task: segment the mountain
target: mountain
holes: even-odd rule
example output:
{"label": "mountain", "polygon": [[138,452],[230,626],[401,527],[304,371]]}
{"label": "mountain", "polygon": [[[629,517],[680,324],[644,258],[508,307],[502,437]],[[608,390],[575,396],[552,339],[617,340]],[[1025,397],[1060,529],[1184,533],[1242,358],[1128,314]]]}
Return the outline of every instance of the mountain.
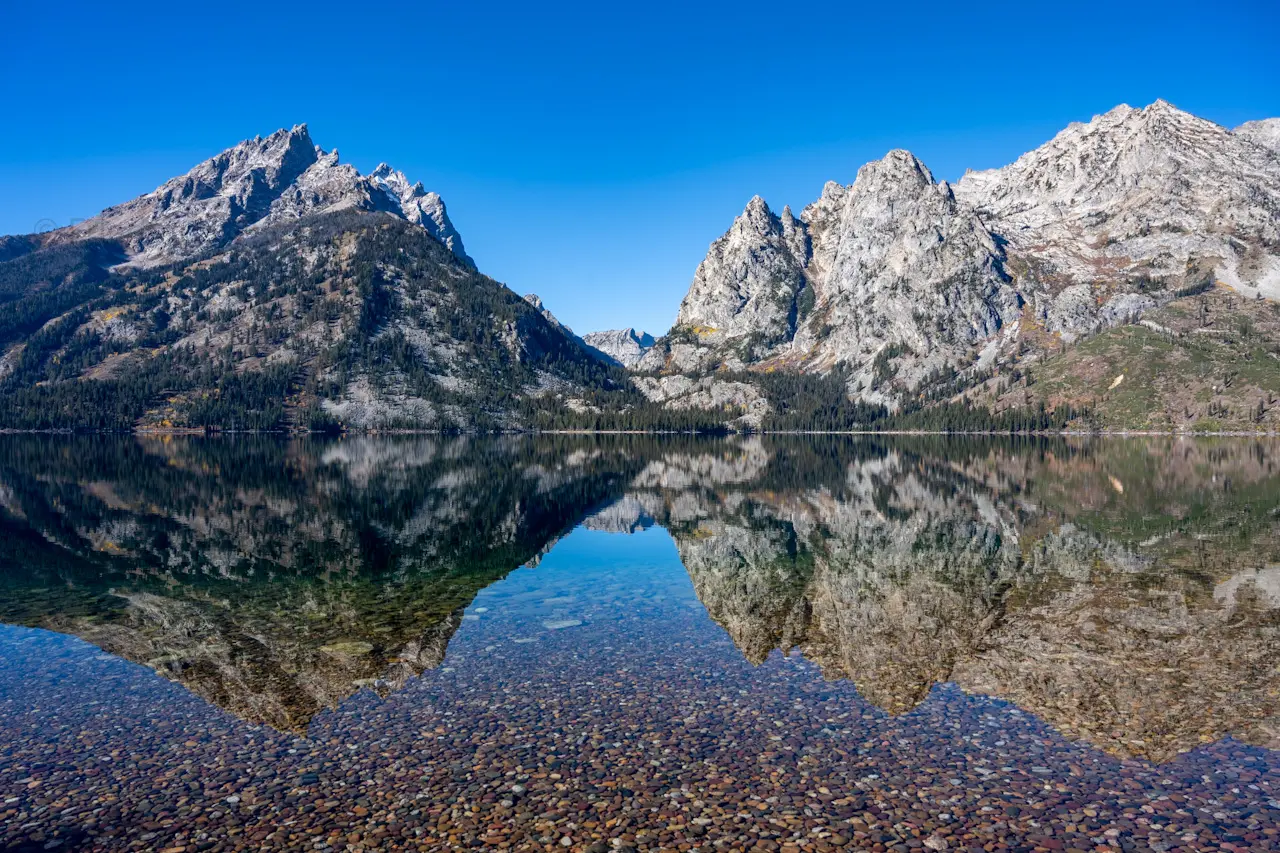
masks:
{"label": "mountain", "polygon": [[699,265],[671,330],[657,340],[631,329],[576,336],[534,294],[523,298],[479,272],[439,196],[384,163],[365,176],[313,143],[305,124],[239,143],[153,191],[66,229],[0,238],[0,429],[215,430],[518,430],[531,428],[809,430],[858,428],[1280,430],[1280,119],[1263,119],[1229,130],[1160,101],[1139,110],[1124,105],[1065,130],[1004,168],[968,173],[952,186],[906,150],[862,166],[852,184],[829,183],[798,215],[754,197]]}
{"label": "mountain", "polygon": [[[609,354],[590,343],[591,333],[584,338],[576,335],[571,328],[561,322],[544,304],[542,300],[537,294],[529,293],[523,297],[526,302],[541,314],[544,319],[554,327],[580,344],[587,353],[602,363],[618,367],[625,366]],[[596,335],[601,333],[592,333]]]}
{"label": "mountain", "polygon": [[[661,356],[665,369],[741,369],[747,365],[824,371],[840,364],[870,365],[876,353],[893,344],[926,357],[935,336],[953,345],[969,345],[992,334],[1018,314],[1016,295],[1006,287],[1000,247],[975,214],[959,205],[947,184],[938,185],[922,163],[906,151],[896,151],[862,168],[852,187],[828,183],[821,198],[795,218],[787,208],[779,218],[755,196],[727,234],[712,246],[679,310],[675,333],[641,365],[654,365]],[[874,392],[877,379],[868,371],[863,386]]]}
{"label": "mountain", "polygon": [[571,336],[573,335],[572,330],[560,322],[550,310],[546,307],[541,299],[537,294],[530,293],[524,295],[523,299],[541,315],[549,324]]}
{"label": "mountain", "polygon": [[583,395],[610,394],[620,405],[643,402],[624,376],[542,309],[478,272],[440,198],[384,164],[364,176],[313,144],[304,125],[240,143],[152,192],[69,228],[0,242],[0,428],[195,429],[423,428],[458,429],[520,428],[549,413],[567,411]]}
{"label": "mountain", "polygon": [[[1247,296],[1280,297],[1280,159],[1273,148],[1258,143],[1264,134],[1235,133],[1158,101],[1142,110],[1120,106],[1086,124],[1072,124],[1043,146],[1001,169],[966,174],[956,185],[957,196],[978,211],[1009,243],[1009,252],[1033,267],[1026,276],[1049,285],[1088,286],[1104,283],[1115,289],[1136,291],[1142,282],[1185,284],[1198,267]],[[1054,319],[1050,306],[1050,327],[1073,333],[1072,315]]]}
{"label": "mountain", "polygon": [[[778,215],[756,196],[700,263],[673,328],[641,359],[636,369],[650,376],[641,389],[670,406],[705,390],[706,381],[759,384],[758,377],[776,372],[837,376],[852,399],[906,411],[946,402],[1027,406],[1093,403],[1096,411],[1134,426],[1184,427],[1207,417],[1226,353],[1200,354],[1200,345],[1225,331],[1198,326],[1168,337],[1186,365],[1178,371],[1201,399],[1189,416],[1175,400],[1162,398],[1141,412],[1116,412],[1103,397],[1120,368],[1071,395],[1051,398],[1031,390],[1030,367],[1085,339],[1131,324],[1160,309],[1200,313],[1197,299],[1214,288],[1243,299],[1280,300],[1280,119],[1252,122],[1231,131],[1158,101],[1142,110],[1121,106],[1084,124],[1073,124],[1044,145],[1001,169],[966,174],[956,185],[938,181],[916,157],[900,149],[860,169],[852,185],[831,182],[796,218],[788,208]],[[1248,386],[1238,385],[1223,404],[1247,425],[1255,402],[1280,392],[1280,374],[1269,355]],[[1280,335],[1262,340],[1265,352],[1280,353]],[[1256,331],[1255,318],[1240,317]]]}
{"label": "mountain", "polygon": [[633,328],[588,333],[582,338],[588,345],[603,353],[619,365],[625,367],[635,367],[654,344],[655,340],[651,335],[645,332],[638,332]]}
{"label": "mountain", "polygon": [[57,244],[92,238],[118,239],[125,247],[129,265],[154,266],[188,259],[225,245],[245,232],[290,222],[315,214],[346,210],[383,211],[419,225],[442,242],[464,263],[473,266],[438,194],[426,192],[420,183],[411,185],[403,174],[382,163],[369,176],[362,176],[352,166],[340,164],[337,150],[328,153],[313,143],[305,124],[240,143],[138,198],[111,208],[88,220],[50,234],[48,243]]}
{"label": "mountain", "polygon": [[1248,140],[1259,146],[1275,151],[1280,151],[1280,118],[1274,118],[1247,122],[1239,126],[1231,132],[1235,135]]}

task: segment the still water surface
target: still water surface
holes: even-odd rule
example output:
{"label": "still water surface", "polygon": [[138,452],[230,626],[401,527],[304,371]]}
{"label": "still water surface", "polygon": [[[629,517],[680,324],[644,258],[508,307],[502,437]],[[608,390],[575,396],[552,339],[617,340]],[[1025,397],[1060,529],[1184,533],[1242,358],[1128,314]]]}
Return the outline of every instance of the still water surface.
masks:
{"label": "still water surface", "polygon": [[912,850],[1276,850],[1280,842],[1280,445],[1245,441],[872,439],[420,438],[316,441],[0,437],[0,850]]}

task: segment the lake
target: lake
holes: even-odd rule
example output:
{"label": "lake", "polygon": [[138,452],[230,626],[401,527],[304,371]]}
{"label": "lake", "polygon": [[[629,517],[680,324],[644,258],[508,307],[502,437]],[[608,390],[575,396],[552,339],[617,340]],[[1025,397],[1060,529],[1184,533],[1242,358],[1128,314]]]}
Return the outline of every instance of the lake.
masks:
{"label": "lake", "polygon": [[333,439],[0,436],[0,850],[537,850],[556,851],[1103,850],[1280,850],[1280,444],[1240,439],[868,437],[650,437],[642,436],[352,437]]}

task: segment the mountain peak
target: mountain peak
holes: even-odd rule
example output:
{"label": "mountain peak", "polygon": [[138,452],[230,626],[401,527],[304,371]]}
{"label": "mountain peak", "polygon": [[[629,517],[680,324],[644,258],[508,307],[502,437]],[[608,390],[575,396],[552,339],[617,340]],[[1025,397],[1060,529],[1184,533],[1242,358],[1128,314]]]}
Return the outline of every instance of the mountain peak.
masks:
{"label": "mountain peak", "polygon": [[754,195],[749,201],[742,213],[735,221],[734,228],[741,231],[761,235],[781,233],[781,223],[760,195]]}
{"label": "mountain peak", "polygon": [[87,238],[119,239],[133,264],[145,267],[193,256],[224,243],[267,214],[276,199],[317,161],[319,150],[302,124],[290,129],[280,129],[267,136],[245,140],[196,165],[186,174],[170,179],[155,190],[126,203],[109,208],[89,220],[56,232],[55,240],[66,241]]}
{"label": "mountain peak", "polygon": [[533,308],[549,323],[554,327],[572,337],[576,337],[570,328],[564,325],[544,304],[540,297],[534,293],[530,293],[523,295],[522,299]]}
{"label": "mountain peak", "polygon": [[888,152],[883,158],[869,162],[859,170],[855,183],[879,180],[905,181],[921,186],[935,184],[932,174],[925,164],[909,151],[902,149],[895,149]]}
{"label": "mountain peak", "polygon": [[1268,264],[1258,265],[1244,258],[1246,244],[1273,245],[1280,236],[1275,211],[1280,208],[1280,167],[1260,127],[1235,133],[1184,111],[1161,99],[1139,110],[1122,105],[1088,122],[1070,125],[1046,143],[1001,169],[966,174],[955,187],[959,200],[978,209],[987,220],[998,223],[1012,244],[1044,253],[1062,276],[1089,283],[1097,276],[1097,262],[1104,260],[1112,277],[1131,273],[1149,279],[1176,279],[1185,275],[1193,255],[1215,259],[1219,280],[1247,288],[1273,275]]}
{"label": "mountain peak", "polygon": [[773,218],[773,213],[767,203],[761,196],[757,194],[752,197],[744,208],[743,216],[749,220],[754,221],[768,220]]}
{"label": "mountain peak", "polygon": [[474,267],[439,195],[426,192],[421,183],[411,184],[403,173],[382,162],[369,176],[363,176],[352,166],[341,164],[338,149],[327,152],[313,142],[305,123],[239,142],[141,197],[107,209],[89,220],[56,232],[52,240],[64,242],[91,237],[120,240],[131,265],[143,267],[159,265],[193,257],[227,244],[241,234],[309,215],[352,208],[389,213],[421,226],[448,247],[465,264]]}
{"label": "mountain peak", "polygon": [[1232,134],[1270,151],[1280,154],[1280,118],[1271,118],[1247,122],[1233,129]]}
{"label": "mountain peak", "polygon": [[593,332],[583,336],[583,341],[589,346],[608,357],[612,362],[620,366],[629,368],[637,366],[648,351],[654,346],[655,340],[652,335],[629,328],[624,329]]}

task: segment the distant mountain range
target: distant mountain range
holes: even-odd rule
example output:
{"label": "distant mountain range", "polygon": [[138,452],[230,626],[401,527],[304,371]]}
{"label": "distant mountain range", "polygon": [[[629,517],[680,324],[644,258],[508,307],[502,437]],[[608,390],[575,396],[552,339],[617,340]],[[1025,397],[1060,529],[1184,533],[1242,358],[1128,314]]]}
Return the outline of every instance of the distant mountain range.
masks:
{"label": "distant mountain range", "polygon": [[440,197],[384,164],[365,176],[313,143],[305,125],[240,143],[153,191],[69,228],[0,240],[0,428],[161,429],[521,429],[541,427],[842,428],[893,423],[922,426],[1076,426],[1174,429],[1275,428],[1280,377],[1280,119],[1255,120],[1230,131],[1159,101],[1141,110],[1123,106],[1064,131],[1003,169],[968,173],[952,187],[905,150],[864,166],[851,186],[832,182],[797,216],[755,197],[700,264],[672,329],[658,339],[632,329],[575,336],[536,297],[524,298],[478,272]]}
{"label": "distant mountain range", "polygon": [[639,332],[632,328],[590,333],[583,337],[585,342],[599,351],[604,353],[620,365],[629,368],[635,368],[655,343],[655,339],[647,332]]}

